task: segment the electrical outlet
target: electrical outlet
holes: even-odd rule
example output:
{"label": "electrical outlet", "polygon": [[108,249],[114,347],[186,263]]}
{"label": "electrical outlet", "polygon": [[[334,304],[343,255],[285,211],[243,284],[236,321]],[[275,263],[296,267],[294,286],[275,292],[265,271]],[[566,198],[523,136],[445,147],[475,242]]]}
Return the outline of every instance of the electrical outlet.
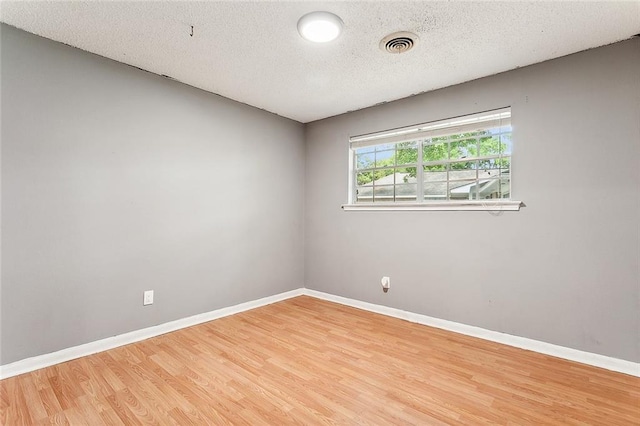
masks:
{"label": "electrical outlet", "polygon": [[147,290],[149,291],[144,291],[143,302],[143,304],[144,306],[153,304],[154,296],[154,291],[152,290]]}
{"label": "electrical outlet", "polygon": [[381,280],[381,284],[384,292],[387,293],[390,287],[390,277],[384,276],[383,276]]}

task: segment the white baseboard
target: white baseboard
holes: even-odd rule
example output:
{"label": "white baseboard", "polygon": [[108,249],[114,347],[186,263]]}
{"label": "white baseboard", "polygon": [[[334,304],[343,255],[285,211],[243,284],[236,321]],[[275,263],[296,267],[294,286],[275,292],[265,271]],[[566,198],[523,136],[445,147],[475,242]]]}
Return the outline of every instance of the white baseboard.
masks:
{"label": "white baseboard", "polygon": [[436,318],[384,306],[333,295],[309,289],[304,289],[303,294],[325,300],[409,321],[495,342],[532,351],[618,372],[640,377],[640,363],[633,362],[583,351],[522,337],[507,334]]}
{"label": "white baseboard", "polygon": [[305,295],[357,308],[421,324],[545,354],[634,376],[640,377],[640,364],[543,342],[431,317],[398,309],[356,300],[304,288],[294,290],[244,303],[142,329],[42,355],[0,366],[0,380],[78,358],[140,341],[170,332],[249,310],[298,296]]}
{"label": "white baseboard", "polygon": [[267,305],[304,294],[304,288],[294,290],[228,307],[223,308],[177,320],[111,337],[50,353],[29,358],[0,366],[0,380],[85,356],[144,340],[153,337],[195,325]]}

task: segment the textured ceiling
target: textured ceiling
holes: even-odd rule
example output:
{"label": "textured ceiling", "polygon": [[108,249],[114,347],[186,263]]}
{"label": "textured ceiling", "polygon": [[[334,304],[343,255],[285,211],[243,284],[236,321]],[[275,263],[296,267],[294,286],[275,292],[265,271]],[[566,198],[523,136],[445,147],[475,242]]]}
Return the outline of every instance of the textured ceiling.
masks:
{"label": "textured ceiling", "polygon": [[[159,74],[163,74],[190,85],[302,122],[307,122],[471,80],[629,38],[640,32],[640,2],[432,2],[426,1],[372,2],[280,2],[270,1],[235,2],[53,1],[45,2],[1,1],[0,20],[27,31]],[[335,42],[314,45],[298,36],[296,22],[305,12],[324,10],[338,14],[344,22],[343,34]],[[378,48],[379,40],[394,31],[411,31],[420,37],[414,50],[400,55],[383,52]]]}

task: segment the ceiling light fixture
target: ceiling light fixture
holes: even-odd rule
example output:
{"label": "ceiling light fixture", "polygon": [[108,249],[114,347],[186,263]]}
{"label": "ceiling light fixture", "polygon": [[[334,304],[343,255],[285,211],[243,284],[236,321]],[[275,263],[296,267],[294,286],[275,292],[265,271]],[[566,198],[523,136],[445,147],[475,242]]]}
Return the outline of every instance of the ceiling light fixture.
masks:
{"label": "ceiling light fixture", "polygon": [[328,42],[334,40],[340,35],[342,28],[342,20],[337,16],[329,12],[317,11],[306,14],[300,18],[297,25],[298,31],[303,38],[309,41],[320,43]]}

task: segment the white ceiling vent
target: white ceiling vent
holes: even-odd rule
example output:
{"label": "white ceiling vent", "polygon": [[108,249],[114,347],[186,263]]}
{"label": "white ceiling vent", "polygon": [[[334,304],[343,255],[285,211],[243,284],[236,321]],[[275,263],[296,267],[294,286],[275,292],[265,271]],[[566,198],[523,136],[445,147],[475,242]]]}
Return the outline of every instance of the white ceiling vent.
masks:
{"label": "white ceiling vent", "polygon": [[379,46],[381,50],[391,53],[398,54],[406,52],[412,49],[418,40],[418,38],[415,34],[408,32],[397,32],[388,35],[382,39]]}

